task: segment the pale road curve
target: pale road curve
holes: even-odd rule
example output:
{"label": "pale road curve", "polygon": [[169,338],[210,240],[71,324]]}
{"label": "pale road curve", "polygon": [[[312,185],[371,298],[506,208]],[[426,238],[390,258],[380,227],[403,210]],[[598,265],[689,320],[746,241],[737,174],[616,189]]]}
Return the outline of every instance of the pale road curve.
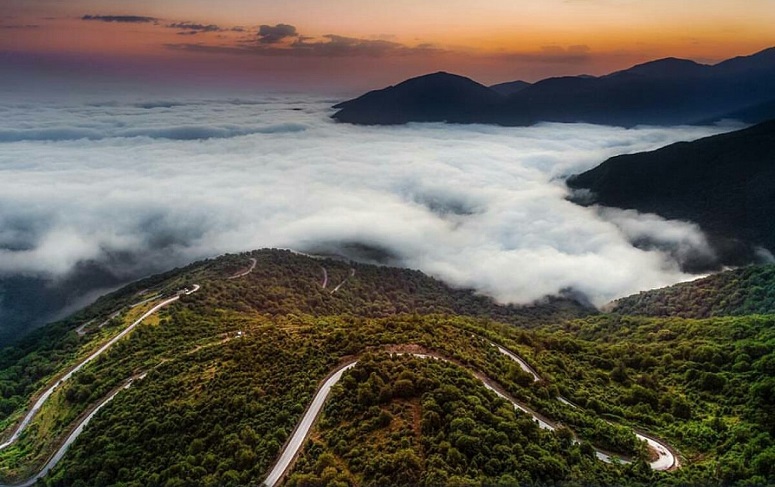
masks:
{"label": "pale road curve", "polygon": [[[269,487],[275,487],[287,472],[298,455],[316,420],[320,414],[323,406],[330,393],[331,389],[341,378],[344,372],[356,366],[359,360],[354,360],[339,367],[326,379],[315,395],[311,404],[300,421],[295,428],[290,440],[285,445],[280,457],[267,476],[262,485]],[[557,429],[557,425],[528,408],[494,386],[494,382],[482,374],[472,372],[475,377],[484,383],[486,388],[494,392],[503,399],[509,402],[516,408],[532,416],[540,428],[553,431]],[[675,460],[669,449],[652,439],[636,434],[639,439],[646,441],[655,448],[660,456],[656,461],[650,463],[651,468],[655,470],[667,470],[675,466]],[[615,459],[624,463],[628,460],[596,450],[596,458],[609,463]],[[420,358],[425,358],[449,361],[445,358],[436,354],[406,353],[396,353],[396,355],[410,355]],[[518,357],[513,352],[508,352],[509,357]],[[507,350],[492,343],[501,350]],[[519,363],[525,363],[520,358]]]}
{"label": "pale road curve", "polygon": [[[531,416],[540,428],[556,432],[558,425],[533,410],[510,397],[506,393],[493,386],[494,382],[482,373],[472,372],[487,388],[503,399],[512,403],[514,407]],[[667,470],[678,466],[676,459],[668,447],[647,436],[634,432],[635,436],[641,441],[646,441],[658,455],[658,459],[649,463],[653,470]],[[514,360],[527,372],[532,374],[535,382],[541,379],[532,367],[520,357],[507,349],[491,342],[490,345],[497,347],[501,352]],[[632,463],[627,459],[610,453],[595,449],[595,454],[597,458],[607,463],[611,463],[616,460],[622,463]],[[421,358],[432,358],[449,361],[442,356],[431,354],[416,354],[411,354]],[[561,396],[557,396],[558,400],[577,409],[577,406]],[[574,443],[580,442],[574,438]]]}
{"label": "pale road curve", "polygon": [[325,402],[330,393],[331,389],[341,378],[344,372],[354,367],[358,363],[355,361],[344,365],[335,370],[323,384],[317,392],[312,402],[301,420],[297,425],[290,439],[286,444],[284,449],[279,459],[264,481],[264,485],[271,487],[277,484],[284,474],[289,468],[302,446],[309,433],[314,422],[318,417]]}
{"label": "pale road curve", "polygon": [[340,283],[331,291],[331,295],[335,293],[346,283],[349,278],[354,276],[356,272],[354,268],[350,268],[350,274]]}
{"label": "pale road curve", "polygon": [[161,297],[160,295],[155,295],[135,303],[128,305],[128,308],[131,309],[142,305],[153,300],[157,299]]}
{"label": "pale road curve", "polygon": [[182,294],[189,295],[190,295],[196,292],[200,289],[200,285],[199,284],[195,284],[191,287],[193,288],[190,290],[187,288],[186,288],[182,290]]}
{"label": "pale road curve", "polygon": [[82,324],[74,330],[79,336],[83,336],[87,333],[84,329],[89,325],[94,322],[94,318]]}
{"label": "pale road curve", "polygon": [[328,281],[328,275],[327,271],[325,267],[321,267],[323,274],[322,288],[324,289],[327,287]]}
{"label": "pale road curve", "polygon": [[152,308],[89,356],[69,371],[52,386],[47,389],[37,400],[17,427],[8,440],[0,444],[0,450],[3,450],[18,440],[19,437],[29,424],[35,415],[56,389],[80,370],[87,364],[92,361],[129,333],[144,320],[164,307],[176,301],[180,298],[180,294],[191,294],[195,292],[199,289],[199,285],[195,284],[192,290],[185,289],[175,296],[168,299],[158,304]]}
{"label": "pale road curve", "polygon": [[47,475],[64,456],[67,450],[82,432],[94,416],[120,392],[131,387],[133,381],[130,378],[124,386],[112,393],[95,407],[91,413],[86,416],[70,434],[61,446],[38,473],[26,480],[16,484],[0,484],[0,487],[31,487],[40,479]]}
{"label": "pale road curve", "polygon": [[491,345],[497,347],[499,351],[503,354],[507,356],[518,364],[522,370],[526,372],[532,376],[534,382],[540,381],[540,377],[534,369],[523,359],[507,349],[501,346],[491,342]]}
{"label": "pale road curve", "polygon": [[98,328],[102,328],[119,315],[123,310],[123,308],[120,308],[120,309],[111,314],[108,318],[99,325],[98,324]]}
{"label": "pale road curve", "polygon": [[242,277],[251,273],[255,268],[257,264],[257,259],[251,257],[250,260],[251,263],[249,267],[245,270],[237,273],[227,278],[230,279],[236,279],[240,277]]}
{"label": "pale road curve", "polygon": [[[676,456],[669,447],[650,437],[636,431],[634,434],[639,441],[645,441],[657,455],[657,459],[651,462],[650,465],[653,470],[669,470],[680,466]],[[491,346],[497,347],[500,352],[518,363],[521,369],[532,375],[534,381],[539,381],[540,377],[535,370],[523,359],[507,349],[490,341]],[[573,408],[578,408],[578,406],[562,396],[556,396],[557,400]],[[610,456],[602,452],[597,452],[598,457],[605,461],[610,461]]]}

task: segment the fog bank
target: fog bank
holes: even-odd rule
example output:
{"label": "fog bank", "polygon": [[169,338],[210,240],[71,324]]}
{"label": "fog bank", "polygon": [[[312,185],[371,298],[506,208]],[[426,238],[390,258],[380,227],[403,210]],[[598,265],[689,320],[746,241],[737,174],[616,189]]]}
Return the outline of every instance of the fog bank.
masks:
{"label": "fog bank", "polygon": [[[597,304],[644,289],[666,285],[692,277],[680,271],[678,262],[690,255],[712,252],[697,226],[636,213],[585,208],[568,202],[563,176],[587,170],[613,155],[650,149],[719,132],[720,128],[697,127],[623,129],[579,124],[545,124],[527,128],[418,124],[401,127],[359,127],[334,123],[329,119],[331,99],[275,96],[250,100],[96,100],[69,105],[0,103],[0,279],[24,276],[62,283],[80,264],[101,265],[119,279],[129,279],[213,255],[265,247],[342,251],[373,246],[387,263],[420,269],[453,285],[471,287],[504,302],[526,303],[567,288],[584,294]],[[632,245],[645,239],[660,245]]]}

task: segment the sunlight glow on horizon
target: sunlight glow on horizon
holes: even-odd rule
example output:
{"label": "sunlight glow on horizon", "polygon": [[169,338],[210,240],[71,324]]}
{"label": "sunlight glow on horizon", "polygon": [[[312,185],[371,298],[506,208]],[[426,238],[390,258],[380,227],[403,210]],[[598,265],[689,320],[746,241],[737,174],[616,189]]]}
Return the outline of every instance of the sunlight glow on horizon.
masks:
{"label": "sunlight glow on horizon", "polygon": [[[187,61],[204,67],[208,62],[221,67],[229,58],[237,71],[293,70],[283,57],[294,57],[299,76],[322,63],[311,58],[326,58],[331,64],[350,69],[358,64],[344,58],[358,58],[370,77],[392,82],[409,74],[441,69],[464,74],[486,83],[518,79],[533,81],[555,75],[602,74],[661,57],[680,57],[711,63],[739,55],[747,55],[775,45],[775,4],[769,0],[748,0],[744,6],[729,0],[690,1],[648,0],[544,0],[540,2],[493,0],[474,4],[463,0],[399,0],[377,3],[354,0],[290,0],[282,2],[263,0],[225,0],[217,4],[202,0],[135,1],[130,5],[120,0],[74,0],[69,2],[8,0],[5,16],[0,17],[0,51],[75,56],[92,56],[96,59],[169,59],[172,64]],[[259,25],[290,24],[299,34],[270,45],[261,45],[256,37]],[[156,24],[90,21],[80,20],[85,15],[144,16],[158,18]],[[219,31],[185,32],[167,25],[182,22],[219,26]],[[294,43],[318,43],[302,51],[288,48]],[[323,45],[332,39],[335,35],[341,44]]]}

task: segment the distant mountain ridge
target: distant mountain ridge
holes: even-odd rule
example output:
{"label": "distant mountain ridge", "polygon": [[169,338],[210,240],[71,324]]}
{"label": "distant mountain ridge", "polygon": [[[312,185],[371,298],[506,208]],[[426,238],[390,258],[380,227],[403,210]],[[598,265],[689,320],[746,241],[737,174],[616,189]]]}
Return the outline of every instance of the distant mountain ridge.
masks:
{"label": "distant mountain ridge", "polygon": [[[369,125],[387,125],[414,122],[486,123],[510,126],[522,126],[542,122],[580,122],[630,127],[641,124],[666,125],[707,123],[734,115],[739,111],[770,102],[775,98],[775,48],[770,48],[752,55],[733,58],[714,65],[706,65],[683,59],[667,58],[641,64],[603,76],[571,76],[550,78],[531,84],[520,81],[502,83],[487,87],[467,78],[443,72],[417,77],[336,105],[337,111],[332,118],[342,122]],[[766,105],[764,110],[745,112],[746,123],[766,121],[773,113]]]}
{"label": "distant mountain ridge", "polygon": [[593,202],[600,205],[655,213],[669,219],[688,220],[697,223],[710,238],[722,264],[738,265],[755,260],[756,246],[775,254],[775,126],[775,120],[745,129],[693,141],[673,144],[655,151],[613,157],[591,170],[570,178],[567,183],[570,188],[590,190]]}

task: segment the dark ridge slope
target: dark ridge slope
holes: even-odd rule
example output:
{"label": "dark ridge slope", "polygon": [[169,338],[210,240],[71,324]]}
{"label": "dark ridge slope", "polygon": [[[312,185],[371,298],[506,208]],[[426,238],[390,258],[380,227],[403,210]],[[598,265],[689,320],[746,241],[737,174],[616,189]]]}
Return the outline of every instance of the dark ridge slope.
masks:
{"label": "dark ridge slope", "polygon": [[[761,246],[771,251],[775,249],[775,169],[775,120],[742,130],[706,138],[689,143],[677,143],[655,151],[614,157],[591,170],[568,179],[570,188],[591,190],[594,203],[606,206],[637,210],[641,212],[655,213],[669,219],[689,220],[698,224],[717,244],[717,250],[722,250],[720,240],[739,240],[750,246]],[[744,260],[751,259],[751,255],[737,255]]]}
{"label": "dark ridge slope", "polygon": [[727,113],[703,121],[704,124],[714,124],[726,120],[734,120],[748,124],[756,124],[771,120],[775,120],[775,99],[750,106]]}

